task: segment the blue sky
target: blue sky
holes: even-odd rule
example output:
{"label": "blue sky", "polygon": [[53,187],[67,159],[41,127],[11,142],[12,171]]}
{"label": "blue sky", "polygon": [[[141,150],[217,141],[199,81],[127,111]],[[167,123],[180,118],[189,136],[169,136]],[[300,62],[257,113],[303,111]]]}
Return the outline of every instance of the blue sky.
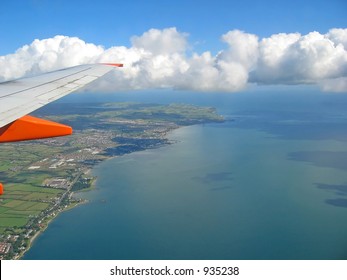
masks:
{"label": "blue sky", "polygon": [[287,1],[265,0],[261,1],[253,0],[174,0],[131,0],[127,1],[107,0],[90,1],[72,0],[1,0],[0,9],[0,55],[4,55],[14,52],[17,48],[30,43],[36,38],[40,39],[49,38],[57,35],[76,36],[87,42],[98,44],[108,47],[116,45],[129,45],[129,38],[134,35],[140,35],[151,28],[161,29],[175,26],[179,31],[189,33],[189,40],[197,50],[205,50],[218,51],[221,47],[220,36],[230,30],[239,29],[263,37],[282,32],[299,32],[303,34],[313,31],[325,33],[332,28],[347,28],[347,0],[315,0],[303,1],[295,0]]}
{"label": "blue sky", "polygon": [[170,88],[186,90],[236,92],[255,85],[315,85],[326,91],[347,92],[347,0],[339,0],[278,1],[272,0],[194,0],[148,0],[144,1],[136,0],[123,1],[107,0],[89,1],[71,0],[1,0],[0,9],[0,81],[4,81],[81,64],[104,62],[123,62],[126,67],[112,77],[100,81],[97,90],[114,91],[114,85],[123,90],[162,88]]}

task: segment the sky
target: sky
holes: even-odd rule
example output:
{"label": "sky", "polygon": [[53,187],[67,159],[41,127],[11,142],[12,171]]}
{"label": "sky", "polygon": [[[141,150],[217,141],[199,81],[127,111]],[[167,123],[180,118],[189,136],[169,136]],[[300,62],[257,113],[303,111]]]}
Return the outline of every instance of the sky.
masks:
{"label": "sky", "polygon": [[107,76],[94,86],[98,90],[113,91],[115,87],[122,90],[159,88],[169,88],[200,91],[216,91],[235,92],[244,90],[250,85],[316,85],[324,91],[347,92],[347,0],[293,0],[289,1],[259,0],[208,0],[149,0],[145,1],[135,0],[124,1],[110,0],[86,1],[74,0],[0,0],[0,82],[28,75],[37,74],[79,64],[101,62],[121,62],[125,64],[124,69]]}

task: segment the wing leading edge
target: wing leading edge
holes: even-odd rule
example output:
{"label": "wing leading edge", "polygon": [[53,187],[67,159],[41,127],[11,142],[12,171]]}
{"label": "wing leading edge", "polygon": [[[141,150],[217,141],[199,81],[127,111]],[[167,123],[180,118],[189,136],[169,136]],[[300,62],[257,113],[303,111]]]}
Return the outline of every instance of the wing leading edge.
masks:
{"label": "wing leading edge", "polygon": [[[26,115],[39,108],[64,96],[81,88],[112,70],[115,67],[122,67],[122,64],[105,63],[101,64],[81,65],[52,72],[33,77],[20,79],[8,82],[0,83],[0,143],[38,139],[68,135],[72,133],[72,128],[65,125],[33,117]],[[3,194],[3,186],[0,182],[0,195]]]}

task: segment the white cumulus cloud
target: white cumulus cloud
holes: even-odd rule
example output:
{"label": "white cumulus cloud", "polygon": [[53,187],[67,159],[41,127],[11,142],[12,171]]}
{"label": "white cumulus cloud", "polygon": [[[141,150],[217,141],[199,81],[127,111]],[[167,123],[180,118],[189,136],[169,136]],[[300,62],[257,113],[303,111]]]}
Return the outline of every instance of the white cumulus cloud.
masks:
{"label": "white cumulus cloud", "polygon": [[222,91],[231,92],[243,90],[249,83],[264,84],[317,84],[325,91],[347,91],[347,29],[332,29],[326,34],[314,32],[304,35],[297,33],[286,34],[286,33],[275,34],[267,38],[259,38],[255,34],[251,34],[238,30],[232,30],[220,37],[226,47],[215,55],[208,51],[201,53],[191,53],[191,47],[188,41],[188,34],[180,32],[175,28],[151,29],[141,35],[131,37],[131,47],[117,46],[106,49],[91,43],[87,43],[77,37],[58,36],[42,40],[35,40],[29,45],[25,45],[12,54],[0,56],[0,81],[4,81],[30,75],[41,73],[75,65],[102,62],[117,62],[124,63],[125,67],[106,76],[92,85],[93,90],[111,91],[131,89],[170,88],[203,91]]}
{"label": "white cumulus cloud", "polygon": [[189,34],[177,32],[176,28],[169,28],[161,30],[155,29],[151,29],[143,34],[142,36],[132,36],[131,40],[133,47],[140,49],[144,49],[149,51],[154,54],[163,54],[182,53],[186,51],[187,45],[187,41],[186,39]]}
{"label": "white cumulus cloud", "polygon": [[[256,69],[252,73],[250,82],[270,84],[314,84],[326,79],[333,79],[343,77],[347,75],[347,52],[342,43],[335,43],[330,39],[331,33],[325,35],[317,32],[312,32],[303,36],[299,34],[277,34],[270,37],[262,39],[259,44],[259,57]],[[343,30],[345,34],[347,30]],[[336,38],[336,42],[340,38]]]}

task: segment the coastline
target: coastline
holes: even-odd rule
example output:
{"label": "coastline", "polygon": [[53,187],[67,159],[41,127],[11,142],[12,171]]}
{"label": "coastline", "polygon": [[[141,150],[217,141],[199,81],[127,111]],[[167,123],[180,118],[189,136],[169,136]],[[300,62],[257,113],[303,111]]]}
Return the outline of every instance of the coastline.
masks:
{"label": "coastline", "polygon": [[15,260],[21,260],[25,255],[32,247],[35,241],[48,227],[50,223],[62,213],[73,209],[78,206],[89,202],[86,200],[81,200],[80,202],[74,203],[73,203],[57,213],[55,216],[51,217],[45,221],[44,226],[39,230],[29,239],[27,247],[20,255],[15,258]]}
{"label": "coastline", "polygon": [[[97,182],[97,177],[92,174],[94,168],[102,162],[117,157],[130,154],[136,152],[159,148],[168,145],[175,144],[175,141],[170,140],[168,136],[171,132],[180,128],[195,125],[225,121],[224,117],[217,115],[215,109],[208,108],[202,109],[198,107],[192,107],[188,105],[174,105],[156,109],[155,105],[151,110],[160,112],[160,118],[153,121],[147,119],[148,108],[144,106],[145,109],[137,108],[142,105],[136,105],[135,111],[139,110],[143,110],[144,120],[132,120],[131,115],[136,113],[129,113],[130,120],[125,121],[121,120],[114,124],[112,118],[108,123],[112,125],[125,126],[126,130],[117,135],[110,133],[113,131],[103,130],[92,130],[91,134],[86,135],[83,130],[70,140],[45,140],[41,144],[49,146],[59,147],[62,145],[66,145],[74,140],[81,154],[63,155],[53,160],[58,163],[50,166],[47,159],[50,155],[45,155],[43,160],[32,165],[35,167],[43,162],[47,165],[46,168],[57,168],[61,163],[73,166],[78,162],[83,162],[78,172],[75,176],[68,179],[72,184],[58,196],[51,200],[50,205],[37,216],[35,217],[35,221],[30,228],[26,228],[25,236],[23,235],[23,239],[22,247],[17,246],[11,259],[22,259],[32,247],[36,240],[48,227],[51,222],[61,213],[72,209],[89,201],[74,196],[75,194],[92,190],[96,188]],[[177,114],[172,115],[170,110],[174,110]],[[88,157],[88,153],[95,156]],[[71,162],[71,157],[76,159]],[[83,167],[84,159],[86,163]],[[54,178],[59,179],[59,175]],[[55,188],[53,185],[48,187]],[[43,184],[38,181],[37,184]]]}

